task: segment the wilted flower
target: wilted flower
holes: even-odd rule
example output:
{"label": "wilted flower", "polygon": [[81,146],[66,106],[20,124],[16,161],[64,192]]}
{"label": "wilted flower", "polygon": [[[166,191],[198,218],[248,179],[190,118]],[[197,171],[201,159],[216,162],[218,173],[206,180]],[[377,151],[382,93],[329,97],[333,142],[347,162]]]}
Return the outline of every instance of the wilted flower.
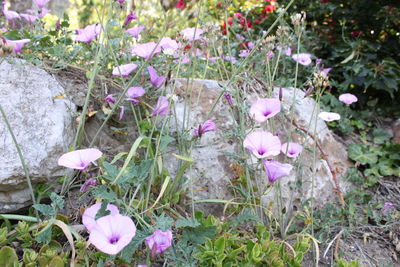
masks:
{"label": "wilted flower", "polygon": [[85,27],[86,28],[76,30],[77,35],[75,37],[75,41],[87,43],[89,43],[95,39],[96,37],[100,35],[101,29],[101,25],[93,24]]}
{"label": "wilted flower", "polygon": [[332,69],[333,68],[325,68],[320,71],[325,74],[327,76]]}
{"label": "wilted flower", "polygon": [[123,25],[125,28],[128,24],[129,25],[132,20],[136,20],[137,18],[134,12],[130,12],[125,19]]}
{"label": "wilted flower", "polygon": [[112,94],[108,94],[105,99],[106,103],[110,104],[111,103],[115,103],[116,101],[116,100],[113,96]]}
{"label": "wilted flower", "polygon": [[299,54],[293,54],[292,57],[295,61],[302,65],[308,66],[307,65],[311,64],[312,60],[311,59],[311,55],[306,53],[301,53]]}
{"label": "wilted flower", "polygon": [[319,113],[318,117],[323,120],[329,122],[337,120],[340,120],[341,117],[340,116],[338,113],[328,112],[322,112],[320,113]]}
{"label": "wilted flower", "polygon": [[34,3],[35,1],[35,3],[39,8],[40,9],[44,8],[44,6],[51,0],[33,0]]}
{"label": "wilted flower", "polygon": [[244,140],[243,144],[244,148],[249,150],[258,158],[264,158],[270,156],[275,156],[280,154],[281,148],[281,143],[278,137],[271,134],[270,132],[259,131],[248,134]]}
{"label": "wilted flower", "polygon": [[162,86],[163,85],[165,80],[165,76],[159,76],[157,72],[152,66],[148,66],[147,69],[149,73],[150,77],[150,81],[152,85],[158,88]]}
{"label": "wilted flower", "polygon": [[125,107],[124,106],[120,106],[120,109],[119,120],[122,120],[124,116]]}
{"label": "wilted flower", "polygon": [[145,239],[145,241],[148,246],[151,250],[152,257],[154,257],[156,253],[157,254],[161,254],[165,252],[166,250],[172,246],[172,242],[173,238],[171,230],[166,230],[168,231],[164,232],[160,230],[156,230],[153,234]]}
{"label": "wilted flower", "polygon": [[115,76],[119,76],[126,77],[138,67],[136,64],[130,63],[131,64],[126,64],[118,66],[113,69],[112,74]]}
{"label": "wilted flower", "polygon": [[387,215],[389,212],[394,206],[394,204],[389,202],[385,202],[384,204],[383,211],[382,211],[384,215]]}
{"label": "wilted flower", "polygon": [[169,112],[169,105],[168,98],[164,96],[160,96],[158,99],[157,103],[152,113],[153,116],[162,115],[167,115]]}
{"label": "wilted flower", "polygon": [[339,100],[344,103],[348,105],[352,104],[353,103],[358,101],[358,99],[355,95],[348,93],[344,93],[346,94],[342,94],[339,96]]}
{"label": "wilted flower", "polygon": [[11,10],[7,10],[3,9],[3,13],[8,21],[12,21],[12,20],[20,18],[20,15],[16,12]]}
{"label": "wilted flower", "polygon": [[15,53],[20,53],[25,44],[31,41],[30,39],[14,40],[10,40],[3,39],[3,41],[5,40],[5,44],[8,45],[12,46]]}
{"label": "wilted flower", "polygon": [[99,150],[94,148],[87,148],[89,149],[84,149],[72,151],[64,154],[58,159],[58,165],[73,169],[81,170],[85,170],[91,163],[95,161],[101,157],[103,153]]}
{"label": "wilted flower", "polygon": [[298,156],[302,151],[302,146],[299,144],[294,142],[290,142],[282,145],[281,151],[287,156],[291,158],[294,158]]}
{"label": "wilted flower", "polygon": [[134,223],[130,217],[118,214],[112,215],[111,214],[105,216],[98,219],[95,224],[90,233],[89,239],[92,244],[99,250],[107,254],[111,255],[115,255],[119,253],[123,248],[129,244],[136,233],[136,227]]}
{"label": "wilted flower", "polygon": [[143,58],[147,59],[152,57],[155,54],[161,52],[161,47],[156,45],[158,44],[154,42],[146,42],[148,43],[139,44],[132,47],[131,53]]}
{"label": "wilted flower", "polygon": [[264,168],[267,175],[268,181],[271,183],[273,183],[278,179],[289,175],[291,170],[292,170],[293,166],[289,164],[283,164],[279,162],[275,161],[264,160]]}
{"label": "wilted flower", "polygon": [[87,190],[89,186],[95,186],[97,184],[97,180],[95,178],[91,178],[89,179],[81,186],[80,191],[81,192],[83,192]]}
{"label": "wilted flower", "polygon": [[184,39],[186,39],[190,41],[193,41],[201,39],[201,35],[204,31],[202,29],[198,28],[187,28],[183,30],[182,29],[181,34],[182,34]]}
{"label": "wilted flower", "polygon": [[126,0],[115,0],[118,2],[122,5],[125,1]]}
{"label": "wilted flower", "polygon": [[[89,233],[92,230],[96,223],[96,215],[101,208],[101,202],[100,202],[93,205],[85,210],[82,216],[82,222],[85,226]],[[106,211],[110,211],[110,215],[114,215],[119,214],[119,212],[118,207],[112,204],[107,204]]]}
{"label": "wilted flower", "polygon": [[234,105],[233,98],[231,94],[227,92],[225,92],[224,95],[225,99],[227,100],[228,104],[232,106]]}
{"label": "wilted flower", "polygon": [[138,104],[140,102],[136,99],[144,95],[145,91],[143,87],[130,87],[127,92],[126,94],[128,97],[127,101],[130,101],[134,103],[134,104]]}
{"label": "wilted flower", "polygon": [[38,21],[39,17],[34,15],[25,14],[21,14],[20,16],[25,19],[28,23],[33,24],[37,19]]}
{"label": "wilted flower", "polygon": [[131,35],[135,38],[138,38],[140,33],[142,32],[145,27],[141,25],[131,28],[127,29],[125,32]]}
{"label": "wilted flower", "polygon": [[216,131],[216,127],[215,123],[211,120],[208,120],[203,123],[203,124],[198,126],[198,128],[195,128],[193,132],[193,136],[195,137],[199,136],[201,137],[204,133],[212,131]]}
{"label": "wilted flower", "polygon": [[251,117],[255,119],[258,122],[263,122],[274,116],[281,111],[281,104],[279,100],[278,99],[270,98],[261,98],[254,102],[251,107],[249,112]]}

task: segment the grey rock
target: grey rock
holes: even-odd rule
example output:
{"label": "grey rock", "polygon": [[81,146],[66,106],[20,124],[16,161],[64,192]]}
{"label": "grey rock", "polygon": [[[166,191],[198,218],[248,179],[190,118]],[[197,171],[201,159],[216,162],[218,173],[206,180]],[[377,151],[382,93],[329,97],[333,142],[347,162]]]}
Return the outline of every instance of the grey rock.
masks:
{"label": "grey rock", "polygon": [[[52,183],[59,177],[68,174],[68,169],[58,166],[57,160],[69,147],[73,142],[75,131],[74,122],[72,115],[76,110],[75,105],[64,96],[64,90],[56,80],[47,72],[21,60],[13,59],[1,61],[0,68],[0,98],[2,107],[6,114],[21,150],[29,171],[30,177],[33,183]],[[30,196],[25,175],[15,146],[2,118],[0,118],[0,138],[1,142],[0,157],[0,212],[8,212],[25,206],[30,203]]]}

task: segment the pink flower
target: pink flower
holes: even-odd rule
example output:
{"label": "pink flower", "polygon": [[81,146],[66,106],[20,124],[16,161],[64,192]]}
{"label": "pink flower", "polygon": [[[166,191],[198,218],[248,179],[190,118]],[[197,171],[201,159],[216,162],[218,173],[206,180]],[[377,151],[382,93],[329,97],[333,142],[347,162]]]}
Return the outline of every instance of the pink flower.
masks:
{"label": "pink flower", "polygon": [[163,115],[167,115],[169,112],[169,105],[168,98],[164,96],[160,96],[158,99],[157,103],[152,113],[152,116]]}
{"label": "pink flower", "polygon": [[234,56],[230,57],[232,56],[225,56],[224,59],[225,61],[230,62],[234,64],[238,61],[237,60]]}
{"label": "pink flower", "polygon": [[390,202],[385,202],[384,204],[383,211],[382,211],[384,215],[387,215],[389,212],[394,206],[394,204]]}
{"label": "pink flower", "polygon": [[295,61],[302,65],[306,66],[310,64],[311,64],[312,60],[311,59],[311,55],[306,53],[302,53],[298,54],[293,54],[292,57]]}
{"label": "pink flower", "polygon": [[346,94],[342,94],[339,96],[339,100],[344,103],[348,105],[352,104],[353,103],[358,101],[358,99],[355,95],[348,93],[344,93]]}
{"label": "pink flower", "polygon": [[198,128],[195,128],[193,134],[194,137],[198,137],[197,136],[201,137],[204,133],[212,131],[216,131],[216,127],[215,123],[211,120],[208,120],[203,123],[203,124],[198,126]]}
{"label": "pink flower", "polygon": [[33,1],[39,8],[40,9],[44,8],[44,6],[51,0],[33,0]]}
{"label": "pink flower", "polygon": [[267,56],[267,57],[270,61],[274,56],[276,54],[272,51],[268,51]]}
{"label": "pink flower", "polygon": [[254,102],[251,107],[249,112],[251,117],[255,119],[258,122],[263,122],[274,116],[281,111],[281,104],[279,100],[274,98],[261,98]]}
{"label": "pink flower", "polygon": [[23,39],[21,40],[5,40],[5,44],[13,46],[13,49],[15,53],[17,53],[21,52],[25,44],[31,41],[30,39]]}
{"label": "pink flower", "polygon": [[105,99],[106,103],[110,104],[111,103],[115,103],[116,101],[116,100],[113,96],[112,94],[108,94]]}
{"label": "pink flower", "polygon": [[232,106],[234,105],[234,103],[232,95],[230,93],[226,92],[225,94],[224,92],[224,96],[229,105]]}
{"label": "pink flower", "polygon": [[134,223],[130,217],[118,214],[112,215],[111,214],[100,218],[97,220],[95,225],[92,229],[90,233],[89,240],[97,249],[105,253],[110,255],[114,255],[118,254],[121,250],[131,242],[136,233],[136,227]]}
{"label": "pink flower", "polygon": [[169,37],[163,37],[160,41],[159,45],[165,52],[165,50],[170,51],[170,54],[174,54],[172,53],[176,51],[180,48],[180,46],[177,41],[172,39]]}
{"label": "pink flower", "polygon": [[325,68],[320,71],[327,76],[332,69],[333,68]]}
{"label": "pink flower", "polygon": [[124,114],[125,108],[124,106],[120,106],[120,109],[119,120],[122,120],[124,118]]}
{"label": "pink flower", "polygon": [[136,64],[130,63],[131,64],[126,64],[115,67],[112,72],[113,75],[116,76],[128,77],[130,73],[134,71],[138,66]]}
{"label": "pink flower", "polygon": [[[285,46],[284,48],[286,56],[291,56],[292,52],[290,47],[289,46]],[[281,52],[282,48],[281,46],[277,46],[276,48],[279,52],[280,50]]]}
{"label": "pink flower", "polygon": [[294,158],[298,156],[302,151],[302,147],[300,144],[292,142],[290,142],[282,145],[281,151],[287,156],[291,158]]}
{"label": "pink flower", "polygon": [[165,76],[160,76],[158,75],[156,70],[151,66],[148,66],[147,69],[149,73],[150,77],[150,81],[152,85],[158,88],[162,86],[163,85],[165,80]]}
{"label": "pink flower", "polygon": [[123,4],[125,0],[115,0],[118,2],[122,5]]}
{"label": "pink flower", "polygon": [[175,8],[177,8],[183,10],[186,8],[187,8],[187,6],[185,0],[178,0],[178,1],[175,6]]}
{"label": "pink flower", "polygon": [[270,132],[259,131],[248,134],[244,140],[243,144],[244,148],[249,150],[258,158],[262,158],[279,155],[281,150],[281,143],[278,137],[271,134]]}
{"label": "pink flower", "polygon": [[8,21],[12,21],[12,20],[20,18],[20,15],[16,12],[11,10],[7,10],[3,9],[3,13]]}
{"label": "pink flower", "polygon": [[248,50],[241,50],[239,56],[240,57],[247,57],[250,53],[250,51]]}
{"label": "pink flower", "polygon": [[85,170],[91,163],[95,161],[101,157],[103,153],[100,150],[92,148],[88,148],[90,149],[84,149],[72,151],[64,154],[58,159],[58,165],[69,168],[74,169],[81,170]]}
{"label": "pink flower", "polygon": [[92,178],[88,179],[82,186],[81,185],[80,192],[85,192],[89,187],[90,186],[94,186],[98,183],[97,182],[96,178]]}
{"label": "pink flower", "polygon": [[283,164],[279,162],[275,161],[264,160],[264,168],[267,175],[268,181],[271,183],[273,183],[278,179],[289,175],[291,170],[292,170],[293,166],[289,164]]}
{"label": "pink flower", "polygon": [[32,24],[37,20],[40,18],[34,15],[25,14],[21,14],[20,16],[25,19],[28,23]]}
{"label": "pink flower", "polygon": [[202,36],[201,35],[204,31],[202,29],[198,28],[187,28],[183,30],[182,29],[181,34],[182,34],[184,39],[191,41],[193,41],[201,39]]}
{"label": "pink flower", "polygon": [[161,52],[161,47],[156,45],[158,44],[154,42],[149,42],[147,43],[139,44],[134,46],[131,51],[132,53],[140,57],[147,59],[151,58],[154,54]]}
{"label": "pink flower", "polygon": [[[82,216],[82,222],[85,226],[89,233],[93,229],[96,223],[96,215],[101,208],[101,202],[100,202],[93,205],[85,210]],[[117,206],[116,206],[112,204],[107,204],[106,211],[110,211],[110,215],[114,215],[119,214],[119,210],[118,210]]]}
{"label": "pink flower", "polygon": [[131,35],[135,38],[138,38],[140,33],[142,32],[145,27],[140,25],[141,26],[137,26],[132,28],[127,29],[125,32]]}
{"label": "pink flower", "polygon": [[77,35],[75,37],[75,41],[87,43],[89,43],[95,39],[96,37],[100,35],[101,29],[101,25],[93,24],[85,27],[86,28],[76,30]]}
{"label": "pink flower", "polygon": [[42,18],[46,16],[47,14],[51,12],[51,10],[44,8],[42,8],[39,13],[39,17]]}
{"label": "pink flower", "polygon": [[329,122],[337,120],[340,120],[341,117],[340,116],[338,113],[328,112],[322,112],[320,113],[319,113],[318,117],[323,120]]}
{"label": "pink flower", "polygon": [[152,257],[154,257],[156,253],[157,254],[161,254],[165,252],[166,250],[172,246],[172,242],[173,238],[171,230],[166,230],[168,231],[164,232],[160,230],[156,230],[153,234],[145,239],[145,241],[148,246],[151,250]]}
{"label": "pink flower", "polygon": [[135,98],[138,98],[144,95],[145,91],[143,87],[130,87],[127,92],[127,94],[126,94],[128,98],[127,101],[130,101],[134,103],[134,104],[138,104],[140,102]]}
{"label": "pink flower", "polygon": [[136,20],[137,18],[134,12],[130,12],[125,19],[123,25],[125,28],[128,24],[129,25],[132,20]]}

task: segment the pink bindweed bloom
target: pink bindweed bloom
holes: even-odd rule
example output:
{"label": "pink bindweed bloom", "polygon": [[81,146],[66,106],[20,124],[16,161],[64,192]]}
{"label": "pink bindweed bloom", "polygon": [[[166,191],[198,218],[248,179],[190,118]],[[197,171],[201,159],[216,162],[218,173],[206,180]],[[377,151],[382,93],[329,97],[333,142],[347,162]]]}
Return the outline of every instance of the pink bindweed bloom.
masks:
{"label": "pink bindweed bloom", "polygon": [[216,131],[216,127],[215,123],[211,120],[208,120],[203,123],[203,124],[198,126],[198,128],[195,128],[193,132],[193,137],[197,137],[197,136],[201,137],[204,133],[212,131]]}
{"label": "pink bindweed bloom", "polygon": [[224,97],[230,106],[233,106],[234,104],[233,98],[231,94],[227,92],[225,92],[224,95]]}
{"label": "pink bindweed bloom", "polygon": [[35,21],[39,19],[39,17],[34,15],[24,14],[20,14],[21,17],[26,20],[29,24],[33,24]]}
{"label": "pink bindweed bloom", "polygon": [[33,2],[40,8],[38,9],[43,9],[45,6],[50,0],[33,0]]}
{"label": "pink bindweed bloom", "polygon": [[299,144],[294,142],[290,142],[282,145],[281,151],[287,156],[291,158],[295,158],[296,157],[302,152],[302,148],[304,148]]}
{"label": "pink bindweed bloom", "polygon": [[183,30],[182,29],[181,34],[182,34],[184,39],[191,41],[199,40],[203,37],[201,35],[204,31],[202,29],[198,28],[187,28]]}
{"label": "pink bindweed bloom", "polygon": [[154,42],[146,42],[148,43],[144,43],[136,45],[133,47],[132,48],[131,53],[143,58],[147,59],[151,58],[155,54],[161,52],[161,47]]}
{"label": "pink bindweed bloom", "polygon": [[20,15],[16,12],[11,10],[7,10],[3,9],[3,13],[7,20],[10,21],[14,20],[15,19],[19,19],[20,17]]}
{"label": "pink bindweed bloom", "polygon": [[105,99],[106,103],[110,104],[111,103],[115,103],[116,101],[116,100],[113,96],[112,94],[108,94]]}
{"label": "pink bindweed bloom", "polygon": [[165,76],[159,76],[157,72],[152,66],[148,66],[147,69],[149,73],[150,77],[150,81],[152,85],[158,88],[159,88],[164,84],[165,80]]}
{"label": "pink bindweed bloom", "polygon": [[224,59],[225,61],[230,62],[234,64],[238,61],[237,60],[234,56],[230,57],[232,56],[225,56]]}
{"label": "pink bindweed bloom", "polygon": [[86,28],[76,30],[77,35],[75,37],[75,41],[87,43],[89,43],[95,39],[100,35],[101,31],[101,25],[96,24],[92,24],[85,27]]}
{"label": "pink bindweed bloom", "polygon": [[[89,233],[93,229],[96,223],[96,215],[101,208],[101,202],[100,202],[93,205],[85,210],[82,216],[82,222],[85,226]],[[119,212],[118,207],[112,204],[107,204],[106,210],[110,212],[110,215],[114,215],[119,214]]]}
{"label": "pink bindweed bloom", "polygon": [[267,57],[270,61],[274,56],[276,54],[272,51],[268,51],[267,56]]}
{"label": "pink bindweed bloom", "polygon": [[5,44],[13,46],[13,49],[16,54],[21,52],[25,44],[31,41],[30,39],[24,39],[20,40],[5,40]]}
{"label": "pink bindweed bloom", "polygon": [[214,63],[216,63],[216,61],[221,59],[221,57],[217,57],[219,56],[215,57],[212,57],[208,58],[208,60]]}
{"label": "pink bindweed bloom", "polygon": [[[291,56],[292,52],[291,48],[289,46],[285,46],[284,49],[285,55],[287,56]],[[280,50],[281,52],[282,48],[281,46],[277,46],[276,48],[279,52]]]}
{"label": "pink bindweed bloom", "polygon": [[64,154],[58,159],[58,165],[69,168],[74,169],[81,170],[85,170],[91,163],[95,161],[101,157],[103,153],[99,150],[94,148],[87,148],[89,149],[84,149],[72,151]]}
{"label": "pink bindweed bloom", "polygon": [[310,64],[311,64],[312,60],[311,59],[311,55],[306,53],[302,53],[298,54],[293,54],[292,57],[295,61],[302,65],[306,66]]}
{"label": "pink bindweed bloom", "polygon": [[138,38],[140,33],[142,32],[145,27],[141,25],[131,28],[127,29],[125,32],[129,34],[135,38]]}
{"label": "pink bindweed bloom", "polygon": [[320,71],[327,76],[332,69],[333,68],[325,68]]}
{"label": "pink bindweed bloom", "polygon": [[277,161],[274,161],[264,160],[264,169],[267,175],[268,181],[271,183],[273,183],[278,179],[289,175],[291,170],[292,170],[293,166],[289,164],[284,164]]}
{"label": "pink bindweed bloom", "polygon": [[115,67],[112,72],[113,75],[116,76],[128,77],[130,73],[134,71],[138,66],[136,64],[130,63],[131,64],[126,64]]}
{"label": "pink bindweed bloom", "polygon": [[241,50],[239,55],[237,56],[242,57],[248,57],[250,53],[250,51],[248,50]]}
{"label": "pink bindweed bloom", "polygon": [[2,28],[0,28],[0,32],[4,33],[8,31],[8,29],[4,27]]}
{"label": "pink bindweed bloom", "polygon": [[153,234],[145,239],[145,241],[149,248],[150,248],[152,257],[154,257],[156,253],[157,254],[161,254],[165,252],[166,250],[172,246],[172,242],[173,238],[171,229],[164,232],[160,230],[156,230]]}
{"label": "pink bindweed bloom", "polygon": [[256,157],[261,159],[266,157],[279,155],[281,150],[281,143],[278,137],[271,134],[270,132],[259,131],[248,134],[244,140],[243,144],[244,148],[250,150]]}
{"label": "pink bindweed bloom", "polygon": [[135,105],[139,103],[139,99],[138,101],[137,99],[145,94],[145,91],[143,87],[130,87],[127,92],[126,94],[128,98],[127,101],[130,101],[134,103]]}
{"label": "pink bindweed bloom", "polygon": [[180,44],[175,40],[174,40],[169,37],[164,37],[160,40],[159,45],[163,50],[164,53],[173,55],[175,51],[176,52],[180,47]]}
{"label": "pink bindweed bloom", "polygon": [[42,18],[46,16],[47,14],[51,12],[52,11],[46,8],[42,8],[39,13],[39,17]]}
{"label": "pink bindweed bloom", "polygon": [[252,49],[256,46],[255,45],[254,43],[250,41],[250,42],[247,43],[247,47],[250,49]]}
{"label": "pink bindweed bloom", "polygon": [[81,185],[80,192],[85,192],[89,187],[90,186],[94,186],[98,183],[97,182],[96,178],[92,178],[88,179],[82,186]]}
{"label": "pink bindweed bloom", "polygon": [[137,17],[134,12],[130,12],[125,19],[123,25],[125,27],[129,25],[132,20],[136,20],[137,18]]}
{"label": "pink bindweed bloom", "polygon": [[89,237],[89,241],[99,250],[107,254],[111,255],[115,255],[119,253],[122,249],[128,245],[136,234],[136,227],[134,223],[130,217],[117,214],[113,215],[111,214],[102,217],[97,220],[94,226],[91,230]]}
{"label": "pink bindweed bloom", "polygon": [[125,1],[126,0],[115,0],[118,2],[122,5]]}
{"label": "pink bindweed bloom", "polygon": [[169,112],[169,103],[168,98],[164,96],[160,96],[158,99],[157,103],[152,113],[152,116],[165,115],[167,115]]}
{"label": "pink bindweed bloom", "polygon": [[136,267],[147,267],[147,265],[139,265]]}
{"label": "pink bindweed bloom", "polygon": [[348,105],[352,104],[353,103],[358,101],[358,99],[355,95],[348,93],[344,93],[346,94],[342,94],[339,96],[339,100],[344,103]]}
{"label": "pink bindweed bloom", "polygon": [[338,113],[328,112],[322,112],[320,113],[319,113],[318,117],[323,120],[329,122],[337,120],[340,120],[341,117],[340,116]]}
{"label": "pink bindweed bloom", "polygon": [[120,121],[123,120],[124,116],[125,108],[124,106],[120,106],[120,110],[119,119]]}
{"label": "pink bindweed bloom", "polygon": [[281,104],[279,100],[274,98],[260,98],[252,104],[252,105],[249,112],[251,117],[255,119],[258,122],[263,122],[274,116],[280,112],[281,108]]}

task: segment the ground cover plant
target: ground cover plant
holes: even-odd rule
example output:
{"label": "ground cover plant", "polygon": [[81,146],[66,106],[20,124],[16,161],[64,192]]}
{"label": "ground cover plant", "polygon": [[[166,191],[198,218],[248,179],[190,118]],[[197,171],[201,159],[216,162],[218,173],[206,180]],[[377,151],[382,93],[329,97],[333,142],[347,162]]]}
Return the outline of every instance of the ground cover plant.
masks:
{"label": "ground cover plant", "polygon": [[[375,91],[384,91],[391,98],[396,94],[399,82],[398,57],[384,48],[372,53],[374,38],[360,34],[328,48],[323,35],[313,23],[322,12],[335,16],[341,6],[334,1],[320,4],[295,1],[149,1],[142,4],[123,0],[83,1],[59,18],[53,18],[45,0],[33,0],[36,9],[18,13],[12,10],[3,1],[0,34],[0,61],[37,65],[51,73],[64,73],[86,82],[83,105],[70,115],[76,120],[76,132],[72,145],[57,160],[58,165],[71,170],[70,174],[46,185],[31,185],[29,171],[5,112],[0,104],[1,117],[18,150],[31,192],[32,206],[22,214],[0,214],[0,266],[303,266],[307,265],[362,266],[375,261],[359,246],[359,237],[364,243],[376,236],[387,236],[386,249],[394,252],[385,264],[395,266],[400,245],[399,239],[397,181],[400,174],[400,145],[392,141],[393,135],[370,118],[388,115],[394,108],[371,109],[384,100]],[[204,189],[195,187],[196,155],[218,133],[222,144],[234,143],[234,152],[222,150],[234,175],[228,187],[232,195],[198,200],[193,196]],[[346,177],[340,176],[329,160],[319,136],[328,126],[345,139],[350,162]],[[398,45],[398,22],[393,14],[397,9],[387,4],[376,16],[383,20],[386,8],[391,12],[387,23],[382,25],[377,43]],[[332,200],[318,204],[316,192],[317,162],[323,159],[332,187]],[[296,94],[315,99],[305,126],[298,125],[294,108],[300,100]],[[128,149],[109,151],[97,144],[106,130],[128,143]],[[202,98],[202,88],[190,88],[193,79],[215,80],[220,89],[215,98]],[[224,132],[224,126],[216,111],[220,105],[225,107],[234,127]],[[349,245],[352,239],[365,258],[352,257]],[[200,121],[192,115],[194,107],[208,105]],[[86,129],[94,119],[99,123],[90,136]],[[177,84],[183,81],[189,86],[181,92]],[[69,207],[71,199],[79,205],[73,212]],[[351,190],[343,190],[344,181],[351,184]],[[349,31],[344,22],[341,29],[343,35]],[[293,88],[293,96],[288,98],[288,88]],[[306,184],[312,184],[306,192],[301,191]],[[290,199],[284,199],[284,191],[289,191]],[[343,60],[343,55],[352,50],[351,54]],[[171,161],[178,162],[170,169]],[[67,94],[56,97],[68,98]]]}

